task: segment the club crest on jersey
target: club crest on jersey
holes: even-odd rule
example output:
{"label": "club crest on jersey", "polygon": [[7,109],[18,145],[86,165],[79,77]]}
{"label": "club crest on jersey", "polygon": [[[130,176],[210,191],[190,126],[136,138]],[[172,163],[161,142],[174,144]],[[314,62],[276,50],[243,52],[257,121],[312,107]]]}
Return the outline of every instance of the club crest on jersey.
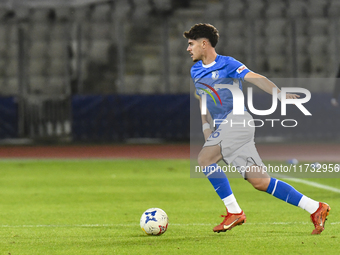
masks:
{"label": "club crest on jersey", "polygon": [[218,70],[214,71],[212,73],[212,79],[214,79],[215,80],[219,78],[219,74]]}

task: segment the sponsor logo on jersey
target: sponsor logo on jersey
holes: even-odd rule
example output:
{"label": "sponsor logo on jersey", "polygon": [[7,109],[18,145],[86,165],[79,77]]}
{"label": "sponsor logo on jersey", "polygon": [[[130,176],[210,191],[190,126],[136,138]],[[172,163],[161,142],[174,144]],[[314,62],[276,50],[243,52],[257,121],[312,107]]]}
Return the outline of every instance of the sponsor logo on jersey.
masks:
{"label": "sponsor logo on jersey", "polygon": [[248,68],[244,65],[243,65],[241,66],[237,69],[237,73],[239,74],[246,69]]}

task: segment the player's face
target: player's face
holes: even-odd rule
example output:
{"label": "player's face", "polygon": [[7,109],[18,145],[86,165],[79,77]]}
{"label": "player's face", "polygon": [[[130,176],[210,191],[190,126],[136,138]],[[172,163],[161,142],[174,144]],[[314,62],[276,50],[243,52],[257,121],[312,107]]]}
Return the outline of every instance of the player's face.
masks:
{"label": "player's face", "polygon": [[201,40],[198,40],[188,39],[188,45],[187,50],[190,54],[193,61],[196,62],[200,60],[201,60],[202,56],[202,44]]}

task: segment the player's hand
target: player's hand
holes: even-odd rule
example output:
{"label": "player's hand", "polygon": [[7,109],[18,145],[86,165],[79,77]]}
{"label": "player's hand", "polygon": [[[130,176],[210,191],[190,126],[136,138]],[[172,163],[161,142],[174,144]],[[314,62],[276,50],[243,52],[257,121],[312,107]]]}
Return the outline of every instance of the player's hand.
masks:
{"label": "player's hand", "polygon": [[286,95],[286,99],[295,99],[300,98],[300,96],[296,94],[291,94],[287,93]]}

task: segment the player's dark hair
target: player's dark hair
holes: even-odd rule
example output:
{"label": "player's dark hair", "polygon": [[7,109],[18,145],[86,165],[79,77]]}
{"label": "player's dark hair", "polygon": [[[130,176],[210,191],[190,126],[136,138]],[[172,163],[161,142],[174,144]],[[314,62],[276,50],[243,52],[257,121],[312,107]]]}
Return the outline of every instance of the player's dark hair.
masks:
{"label": "player's dark hair", "polygon": [[219,33],[217,29],[212,25],[210,24],[206,24],[201,23],[194,25],[189,31],[185,31],[183,35],[185,38],[195,40],[202,38],[207,38],[212,46],[213,47],[215,47],[218,41],[219,37]]}

